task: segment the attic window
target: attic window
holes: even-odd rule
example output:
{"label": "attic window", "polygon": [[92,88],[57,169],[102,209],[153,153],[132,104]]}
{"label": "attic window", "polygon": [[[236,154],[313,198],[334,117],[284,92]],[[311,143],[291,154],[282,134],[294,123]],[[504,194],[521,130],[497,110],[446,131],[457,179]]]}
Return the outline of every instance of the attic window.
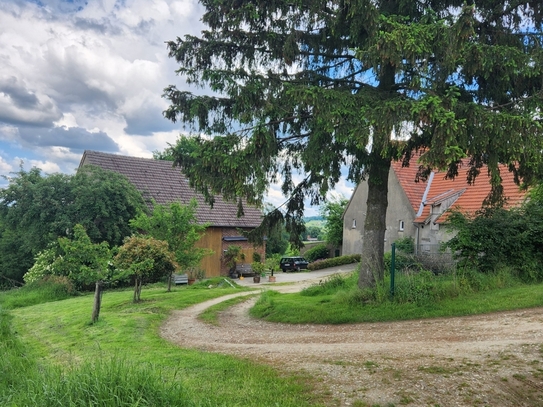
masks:
{"label": "attic window", "polygon": [[399,231],[404,231],[405,224],[403,220],[400,220],[399,223]]}
{"label": "attic window", "polygon": [[355,229],[356,227],[356,219],[353,219],[352,224],[352,229]]}

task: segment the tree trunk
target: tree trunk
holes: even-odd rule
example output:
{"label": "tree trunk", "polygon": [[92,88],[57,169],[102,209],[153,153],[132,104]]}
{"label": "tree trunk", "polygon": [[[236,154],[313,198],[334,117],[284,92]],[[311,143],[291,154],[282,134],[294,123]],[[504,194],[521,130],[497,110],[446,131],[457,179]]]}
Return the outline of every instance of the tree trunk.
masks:
{"label": "tree trunk", "polygon": [[94,323],[98,321],[101,306],[102,282],[98,280],[95,284],[95,289],[94,302],[92,314],[91,319],[93,324]]}
{"label": "tree trunk", "polygon": [[[373,136],[368,168],[368,192],[366,214],[362,239],[361,266],[358,283],[359,288],[375,287],[377,282],[384,281],[384,242],[386,227],[386,215],[388,204],[388,178],[392,160],[390,154],[386,153],[390,146],[393,127],[392,122],[384,116],[380,122],[373,126]],[[378,88],[381,92],[382,97],[394,97],[395,73],[397,68],[389,63],[384,63],[379,74],[379,83]],[[398,9],[398,1],[390,0],[382,3],[382,11],[392,14],[396,14]]]}
{"label": "tree trunk", "polygon": [[388,203],[388,178],[391,162],[391,158],[382,158],[380,155],[380,149],[374,149],[371,154],[373,159],[368,171],[368,193],[366,213],[362,240],[361,266],[358,283],[359,288],[375,287],[377,281],[382,281],[384,277],[384,241],[386,226],[386,214]]}
{"label": "tree trunk", "polygon": [[167,292],[171,292],[171,287],[172,283],[173,273],[170,273],[169,276],[168,281],[168,285]]}
{"label": "tree trunk", "polygon": [[135,278],[135,282],[134,293],[133,302],[136,303],[140,301],[141,291],[142,284],[142,280],[138,278]]}

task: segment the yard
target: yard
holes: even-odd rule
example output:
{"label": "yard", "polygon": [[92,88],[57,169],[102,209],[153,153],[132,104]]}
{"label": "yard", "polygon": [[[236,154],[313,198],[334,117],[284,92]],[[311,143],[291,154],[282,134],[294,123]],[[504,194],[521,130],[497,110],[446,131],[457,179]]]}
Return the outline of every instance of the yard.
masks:
{"label": "yard", "polygon": [[[424,406],[530,406],[543,405],[543,318],[542,308],[502,312],[466,317],[443,318],[396,322],[337,325],[297,325],[265,322],[249,318],[248,310],[255,300],[251,299],[220,312],[218,327],[198,320],[198,315],[217,300],[175,312],[161,329],[161,336],[184,347],[188,345],[197,349],[245,357],[271,365],[290,374],[311,374],[322,384],[316,389],[330,406],[396,406],[401,405]],[[282,290],[293,290],[290,285]]]}

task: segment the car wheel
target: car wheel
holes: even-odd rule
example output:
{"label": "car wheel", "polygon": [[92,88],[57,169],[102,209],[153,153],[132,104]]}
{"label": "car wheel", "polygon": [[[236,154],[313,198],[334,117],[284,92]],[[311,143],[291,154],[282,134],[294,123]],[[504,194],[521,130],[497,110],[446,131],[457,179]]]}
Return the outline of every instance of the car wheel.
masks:
{"label": "car wheel", "polygon": [[285,272],[286,272],[286,269],[283,268],[282,271]]}
{"label": "car wheel", "polygon": [[300,270],[300,268],[298,265],[295,270],[297,272],[301,271]]}

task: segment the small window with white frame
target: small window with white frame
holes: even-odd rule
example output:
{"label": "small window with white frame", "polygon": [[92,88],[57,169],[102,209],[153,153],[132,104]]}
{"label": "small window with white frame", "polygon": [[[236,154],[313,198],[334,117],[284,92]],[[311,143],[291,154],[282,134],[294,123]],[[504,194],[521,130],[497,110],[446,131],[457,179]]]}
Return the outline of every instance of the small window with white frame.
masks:
{"label": "small window with white frame", "polygon": [[400,220],[399,223],[399,231],[404,231],[405,225],[404,221],[402,220]]}
{"label": "small window with white frame", "polygon": [[353,219],[352,222],[352,229],[354,229],[358,226],[357,225],[356,219]]}

